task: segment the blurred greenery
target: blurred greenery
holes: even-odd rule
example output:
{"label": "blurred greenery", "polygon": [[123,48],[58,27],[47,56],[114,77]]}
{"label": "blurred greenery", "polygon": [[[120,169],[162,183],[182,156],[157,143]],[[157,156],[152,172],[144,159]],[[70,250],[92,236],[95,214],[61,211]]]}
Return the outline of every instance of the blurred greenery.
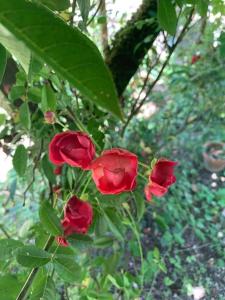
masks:
{"label": "blurred greenery", "polygon": [[[0,115],[0,129],[1,147],[7,155],[13,157],[14,169],[10,170],[6,181],[0,183],[0,300],[15,300],[32,267],[40,266],[30,290],[29,299],[56,299],[87,300],[91,299],[160,300],[186,300],[197,299],[194,293],[196,287],[201,288],[205,294],[201,299],[212,300],[225,300],[225,294],[225,232],[225,170],[213,174],[203,160],[204,144],[210,142],[225,143],[225,103],[224,99],[225,79],[225,37],[223,20],[225,12],[223,1],[210,1],[209,20],[206,19],[207,8],[197,1],[197,12],[193,18],[194,22],[171,56],[160,79],[148,93],[164,62],[163,56],[170,52],[175,39],[166,33],[174,31],[161,21],[160,25],[165,29],[150,49],[124,92],[121,102],[125,117],[129,117],[135,100],[146,99],[138,113],[133,115],[125,130],[124,124],[89,101],[64,79],[36,58],[32,58],[28,77],[19,63],[17,65],[16,80],[5,97],[11,111]],[[137,188],[133,192],[116,195],[100,195],[91,179],[89,172],[63,165],[62,176],[54,176],[54,166],[48,161],[48,144],[54,134],[66,129],[87,131],[97,145],[97,151],[113,147],[122,147],[137,154],[140,160]],[[94,211],[93,223],[87,235],[74,235],[69,238],[70,246],[66,248],[58,246],[54,240],[47,246],[50,234],[56,236],[61,231],[59,222],[65,203],[73,193],[92,204]],[[161,156],[178,162],[175,172],[177,180],[166,196],[147,202],[144,195],[144,187],[147,182],[151,161]],[[94,15],[96,5],[90,6],[90,1],[85,1],[86,6],[78,1],[76,24],[100,46],[100,27],[107,22],[106,16]],[[193,1],[173,1],[184,8],[178,19],[180,25],[184,24]],[[64,10],[69,6],[68,2],[49,1],[41,1],[52,9]],[[56,121],[54,125],[45,123],[44,114],[50,108],[55,112]],[[71,21],[70,12],[66,10],[61,16],[67,22]],[[125,13],[117,22],[124,25],[127,21]],[[111,24],[110,43],[115,30]],[[88,18],[90,14],[95,16],[88,26]],[[58,185],[61,189],[57,194],[54,190]],[[198,60],[193,63],[193,56],[198,56]],[[223,151],[219,158],[225,159]]]}

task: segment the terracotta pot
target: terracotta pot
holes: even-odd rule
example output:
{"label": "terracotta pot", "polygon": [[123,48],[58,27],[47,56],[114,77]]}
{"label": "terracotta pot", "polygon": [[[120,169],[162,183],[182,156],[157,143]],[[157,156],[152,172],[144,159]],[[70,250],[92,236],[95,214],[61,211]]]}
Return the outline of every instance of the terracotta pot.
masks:
{"label": "terracotta pot", "polygon": [[[204,149],[203,154],[204,162],[206,169],[212,172],[217,172],[221,171],[225,169],[225,145],[224,143],[216,142],[206,142],[208,143],[204,144]],[[222,154],[224,157],[224,159],[218,156]]]}

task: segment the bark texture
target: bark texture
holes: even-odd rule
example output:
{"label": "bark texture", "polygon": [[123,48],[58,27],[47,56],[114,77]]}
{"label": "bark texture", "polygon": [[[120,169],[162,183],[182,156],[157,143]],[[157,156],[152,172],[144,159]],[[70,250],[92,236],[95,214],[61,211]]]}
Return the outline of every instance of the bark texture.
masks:
{"label": "bark texture", "polygon": [[121,96],[130,80],[136,72],[145,55],[151,47],[154,41],[158,35],[160,31],[156,16],[157,10],[157,0],[143,0],[142,4],[137,11],[133,15],[131,19],[127,22],[126,26],[119,30],[116,34],[111,47],[107,54],[106,61],[112,73],[119,96]]}

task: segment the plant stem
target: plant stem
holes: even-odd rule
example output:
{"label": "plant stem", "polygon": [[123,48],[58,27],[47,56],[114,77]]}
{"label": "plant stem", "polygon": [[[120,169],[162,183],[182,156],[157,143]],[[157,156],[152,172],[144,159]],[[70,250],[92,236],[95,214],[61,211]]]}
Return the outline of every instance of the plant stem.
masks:
{"label": "plant stem", "polygon": [[136,237],[138,245],[140,255],[141,263],[141,290],[142,292],[144,282],[143,271],[143,266],[144,258],[142,248],[140,237],[138,232],[136,224],[130,212],[128,207],[125,206],[125,209],[131,221],[131,224],[130,225]]}
{"label": "plant stem", "polygon": [[195,9],[192,9],[187,20],[182,29],[176,41],[170,49],[170,51],[159,72],[156,78],[148,88],[145,94],[145,97],[141,100],[139,104],[135,103],[135,107],[132,108],[131,112],[126,121],[121,131],[121,135],[123,138],[126,129],[132,119],[140,110],[155,86],[161,77],[163,73],[164,70],[169,62],[170,58],[180,42],[181,42],[185,34],[188,30],[189,25],[191,22],[194,10]]}
{"label": "plant stem", "polygon": [[[70,117],[74,122],[80,131],[82,131],[88,133],[90,135],[89,131],[88,130],[85,125],[81,122],[75,113],[69,108],[67,108],[68,115],[70,116]],[[92,139],[97,149],[101,151],[101,147],[100,146],[93,138],[92,136]]]}
{"label": "plant stem", "polygon": [[138,164],[147,169],[150,169],[150,165],[148,165],[139,161]]}
{"label": "plant stem", "polygon": [[4,227],[3,224],[0,224],[0,228],[7,238],[10,239],[11,237],[10,236]]}

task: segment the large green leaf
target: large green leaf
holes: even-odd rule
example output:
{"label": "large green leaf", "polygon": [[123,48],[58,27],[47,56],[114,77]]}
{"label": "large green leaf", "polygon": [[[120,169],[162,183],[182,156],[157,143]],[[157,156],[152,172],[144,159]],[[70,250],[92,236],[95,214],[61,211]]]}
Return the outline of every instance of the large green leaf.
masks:
{"label": "large green leaf", "polygon": [[53,165],[50,162],[48,158],[47,153],[43,158],[41,162],[41,165],[45,175],[49,181],[53,184],[57,181],[56,180],[53,170],[54,171]]}
{"label": "large green leaf", "polygon": [[16,258],[17,258],[18,263],[22,265],[23,266],[32,268],[41,266],[46,264],[50,261],[51,257],[51,254],[45,251],[34,246],[25,246],[18,249]]}
{"label": "large green leaf", "polygon": [[44,85],[42,89],[42,98],[41,103],[42,111],[44,112],[49,111],[53,111],[53,113],[56,109],[56,107],[57,103],[55,94],[52,89],[49,85]]}
{"label": "large green leaf", "polygon": [[51,9],[53,10],[60,11],[67,9],[70,5],[70,1],[68,0],[39,0],[40,3],[42,3],[47,6]]}
{"label": "large green leaf", "polygon": [[108,225],[110,229],[113,233],[119,240],[124,241],[123,230],[123,226],[121,222],[121,219],[116,212],[110,209],[109,209],[105,211],[104,217],[106,218],[107,222]]}
{"label": "large green leaf", "polygon": [[143,195],[137,192],[135,192],[131,194],[135,197],[134,198],[136,209],[137,220],[140,221],[144,214],[145,210],[145,200]]}
{"label": "large green leaf", "polygon": [[30,115],[29,107],[27,102],[24,102],[20,107],[19,111],[20,119],[21,124],[28,130],[30,130],[31,126],[31,122]]}
{"label": "large green leaf", "polygon": [[23,0],[12,0],[8,1],[0,1],[0,23],[15,36],[20,40],[24,42],[27,47],[32,50],[35,55],[42,59],[65,79],[80,90],[87,98],[97,104],[121,118],[122,117],[116,92],[112,77],[103,60],[100,53],[91,40],[90,40],[76,28],[72,28],[67,25],[60,19],[43,6]]}
{"label": "large green leaf", "polygon": [[79,265],[72,259],[68,257],[57,257],[54,259],[55,265],[55,267],[56,271],[60,277],[64,280],[68,282],[80,281],[81,279],[81,269]]}
{"label": "large green leaf", "polygon": [[196,3],[197,10],[202,17],[205,17],[207,14],[209,2],[209,0],[197,0],[197,5]]}
{"label": "large green leaf", "polygon": [[56,289],[53,281],[51,277],[47,275],[45,270],[43,269],[41,269],[38,273],[37,277],[35,279],[34,283],[32,284],[31,291],[30,300],[41,300],[39,299],[46,300],[55,300],[56,298]]}
{"label": "large green leaf", "polygon": [[4,239],[0,240],[0,260],[5,260],[11,257],[12,256],[14,251],[18,248],[23,246],[22,242],[16,240],[10,239]]}
{"label": "large green leaf", "polygon": [[28,72],[31,54],[29,49],[25,46],[23,42],[19,41],[18,40],[11,32],[4,27],[5,26],[0,25],[0,41],[5,48],[17,59],[27,74]]}
{"label": "large green leaf", "polygon": [[90,236],[82,234],[73,234],[71,235],[70,235],[67,239],[70,244],[76,248],[82,249],[83,248],[90,247],[92,245],[93,241],[93,240]]}
{"label": "large green leaf", "polygon": [[114,240],[114,238],[108,236],[105,236],[97,238],[94,240],[94,246],[97,248],[101,248],[112,247]]}
{"label": "large green leaf", "polygon": [[51,205],[47,202],[45,202],[47,201],[43,202],[41,206],[40,205],[39,215],[41,223],[45,228],[48,232],[54,236],[61,235],[62,233],[62,227],[60,221]]}
{"label": "large green leaf", "polygon": [[177,22],[177,18],[175,8],[172,3],[171,0],[158,0],[158,9],[157,13],[158,21],[161,27],[165,30],[171,35],[175,35],[176,31]]}
{"label": "large green leaf", "polygon": [[7,274],[9,275],[0,276],[0,299],[5,300],[15,300],[22,286],[22,285],[17,279],[15,276]]}
{"label": "large green leaf", "polygon": [[16,150],[13,159],[13,165],[15,169],[19,176],[23,176],[25,173],[27,165],[27,152],[26,148],[22,145],[19,145]]}

